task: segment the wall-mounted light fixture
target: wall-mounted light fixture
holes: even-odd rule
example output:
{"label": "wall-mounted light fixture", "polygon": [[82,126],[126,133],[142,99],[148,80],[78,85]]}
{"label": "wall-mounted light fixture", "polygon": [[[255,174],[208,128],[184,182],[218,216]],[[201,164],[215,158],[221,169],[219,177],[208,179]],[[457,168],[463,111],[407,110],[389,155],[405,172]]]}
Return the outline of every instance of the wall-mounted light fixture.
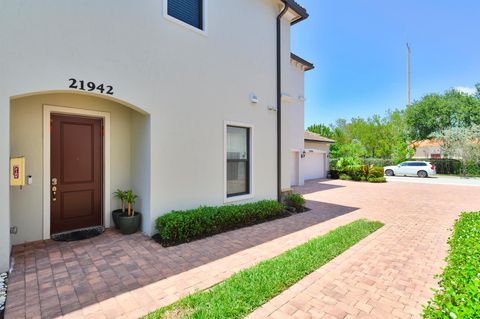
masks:
{"label": "wall-mounted light fixture", "polygon": [[268,108],[268,110],[273,111],[277,111],[277,107],[269,105]]}
{"label": "wall-mounted light fixture", "polygon": [[254,103],[255,104],[259,102],[257,95],[253,92],[250,95],[250,99],[251,103]]}

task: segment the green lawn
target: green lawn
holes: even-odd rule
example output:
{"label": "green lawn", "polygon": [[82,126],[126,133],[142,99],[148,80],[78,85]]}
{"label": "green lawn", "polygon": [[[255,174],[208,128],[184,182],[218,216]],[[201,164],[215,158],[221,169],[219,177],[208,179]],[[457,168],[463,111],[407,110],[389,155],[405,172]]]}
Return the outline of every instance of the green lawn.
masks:
{"label": "green lawn", "polygon": [[157,318],[242,318],[247,315],[303,278],[345,251],[378,229],[382,227],[383,223],[363,220],[359,220],[338,228],[326,234],[290,250],[278,256],[235,274],[230,278],[208,290],[195,293],[167,307],[162,308],[144,318],[150,319]]}
{"label": "green lawn", "polygon": [[440,288],[425,308],[423,314],[424,318],[434,319],[447,318],[451,319],[470,318],[480,318],[480,212],[474,213],[463,213],[460,218],[455,224],[453,234],[449,240],[450,249],[449,254],[446,260],[448,264],[439,278],[442,280],[439,283]]}

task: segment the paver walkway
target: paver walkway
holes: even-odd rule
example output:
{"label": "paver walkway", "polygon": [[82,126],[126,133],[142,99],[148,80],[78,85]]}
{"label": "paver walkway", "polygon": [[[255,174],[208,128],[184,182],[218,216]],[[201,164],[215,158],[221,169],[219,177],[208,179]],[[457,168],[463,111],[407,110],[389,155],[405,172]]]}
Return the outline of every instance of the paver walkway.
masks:
{"label": "paver walkway", "polygon": [[111,232],[90,241],[69,244],[48,242],[16,247],[14,254],[16,262],[9,287],[6,318],[50,318],[62,316],[66,318],[137,318],[155,309],[169,304],[198,289],[205,289],[227,278],[238,271],[279,254],[339,226],[362,217],[382,220],[386,226],[303,280],[255,312],[252,317],[261,318],[310,317],[355,318],[363,316],[385,318],[417,317],[422,303],[430,297],[430,288],[436,284],[432,274],[438,273],[447,249],[448,229],[460,211],[479,209],[480,199],[474,187],[466,187],[399,183],[369,184],[338,181],[315,181],[299,189],[309,200],[308,205],[314,210],[297,216],[227,233],[192,243],[166,249],[138,234],[126,237]]}
{"label": "paver walkway", "polygon": [[[189,277],[189,269],[195,274],[199,266],[211,264],[204,269],[215,268],[221,269],[222,261],[215,263],[215,261],[237,253],[344,214],[352,212],[355,208],[324,203],[320,211],[311,211],[303,214],[233,231],[179,246],[164,248],[149,238],[139,233],[127,237],[110,230],[98,237],[84,241],[68,243],[45,241],[15,246],[13,251],[14,261],[14,268],[9,280],[6,318],[50,318],[66,315],[99,316],[98,310],[100,305],[104,316],[111,318],[132,313],[132,318],[143,313],[137,308],[147,306],[152,310],[158,305],[154,300],[166,298],[162,304],[175,298],[175,294],[189,292],[189,283],[198,284],[198,288],[206,288],[227,276],[215,277],[214,273],[207,273],[196,278]],[[191,280],[180,283],[185,286],[185,291],[178,291],[167,283],[177,280],[172,275],[181,274]],[[143,292],[150,284],[167,285],[166,289],[150,297]],[[136,291],[137,300],[127,298],[131,291]],[[239,270],[245,261],[239,260],[236,265],[231,265]],[[256,260],[248,256],[247,260]],[[245,256],[245,252],[238,255]]]}
{"label": "paver walkway", "polygon": [[477,188],[465,186],[454,186],[396,183],[380,184],[365,184],[336,181],[327,184],[349,185],[345,188],[333,189],[327,192],[317,192],[319,186],[314,182],[298,190],[305,194],[311,206],[318,202],[330,202],[343,205],[359,205],[361,209],[349,215],[347,219],[362,217],[382,221],[387,225],[320,269],[305,278],[249,316],[251,318],[419,318],[423,305],[430,298],[437,281],[432,275],[440,273],[448,247],[446,242],[450,233],[449,229],[460,212],[467,211],[480,210],[480,199]]}

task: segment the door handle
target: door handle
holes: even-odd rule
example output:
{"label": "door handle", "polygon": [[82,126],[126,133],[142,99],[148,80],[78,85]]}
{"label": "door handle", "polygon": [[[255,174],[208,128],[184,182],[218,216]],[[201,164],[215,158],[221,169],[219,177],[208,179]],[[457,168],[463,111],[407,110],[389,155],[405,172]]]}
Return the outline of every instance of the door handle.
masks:
{"label": "door handle", "polygon": [[57,179],[56,178],[52,178],[51,185],[52,185],[51,189],[52,193],[52,202],[56,202],[56,198],[57,186],[56,187],[57,183]]}

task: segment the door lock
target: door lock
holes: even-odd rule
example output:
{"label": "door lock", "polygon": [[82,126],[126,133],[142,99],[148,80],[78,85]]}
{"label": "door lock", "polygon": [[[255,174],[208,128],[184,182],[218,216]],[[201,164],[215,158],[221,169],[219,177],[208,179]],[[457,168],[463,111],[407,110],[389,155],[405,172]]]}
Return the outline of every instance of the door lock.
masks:
{"label": "door lock", "polygon": [[55,202],[56,201],[57,183],[57,178],[52,178],[51,185],[52,183],[52,189],[51,187],[52,193],[52,202]]}

